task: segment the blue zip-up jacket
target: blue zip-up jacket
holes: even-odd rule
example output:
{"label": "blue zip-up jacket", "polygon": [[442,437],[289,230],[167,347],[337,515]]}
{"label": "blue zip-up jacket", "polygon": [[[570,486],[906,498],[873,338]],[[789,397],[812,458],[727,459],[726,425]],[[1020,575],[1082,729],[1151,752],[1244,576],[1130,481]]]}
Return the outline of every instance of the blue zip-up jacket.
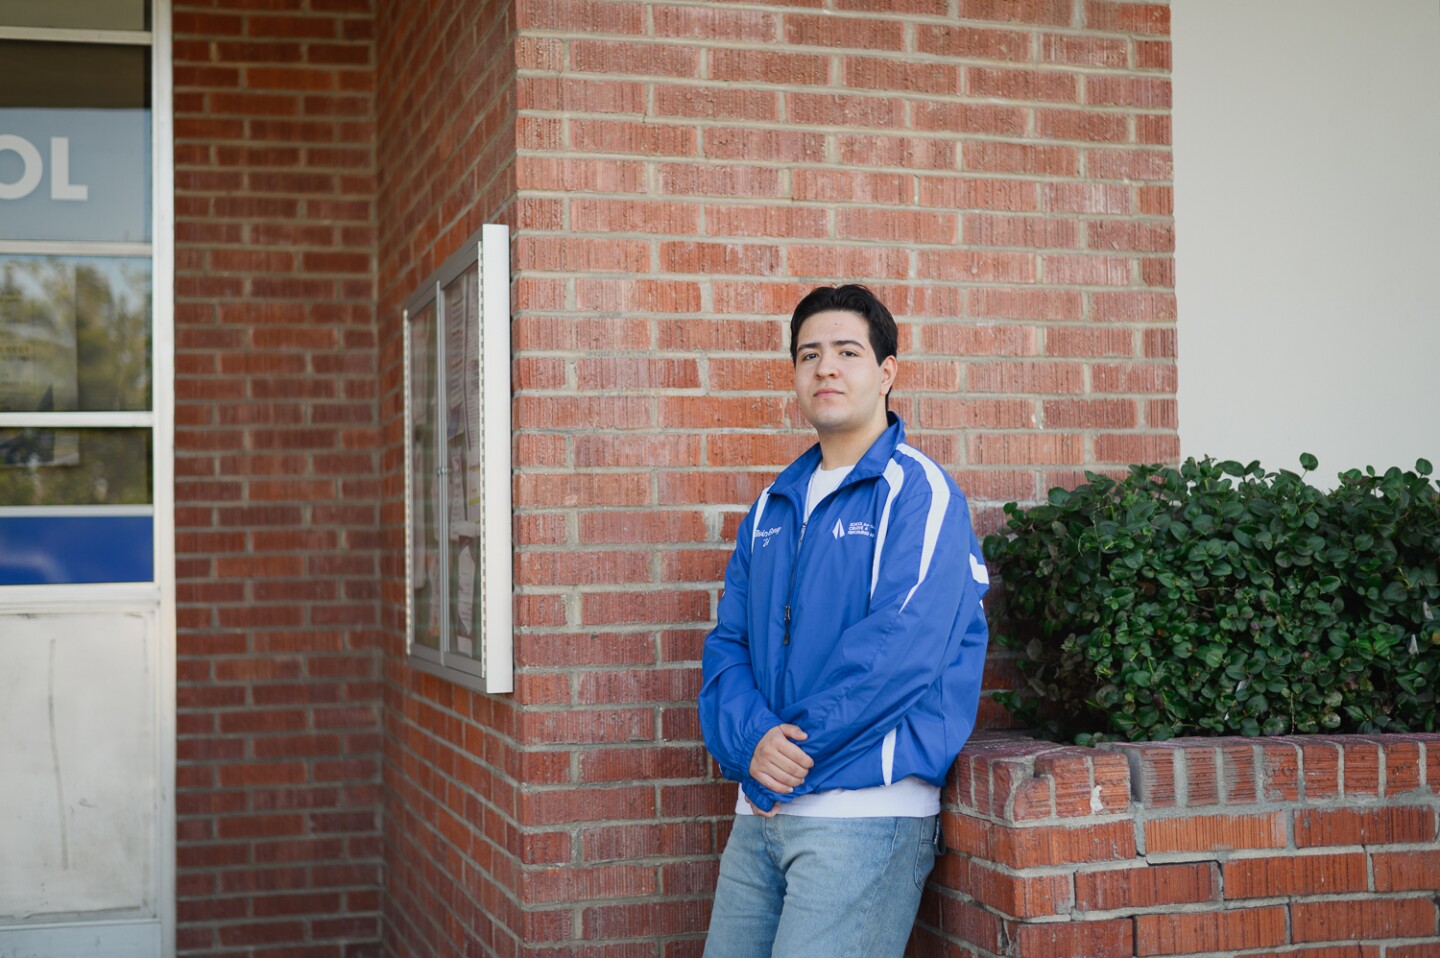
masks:
{"label": "blue zip-up jacket", "polygon": [[[904,441],[904,424],[892,412],[888,427],[836,490],[817,504],[807,522],[803,520],[808,482],[822,455],[817,444],[789,466],[764,490],[742,523],[726,574],[717,624],[705,641],[699,711],[705,743],[726,777],[740,782],[747,798],[763,811],[810,792],[876,786],[914,775],[939,787],[974,727],[989,632],[981,605],[989,580],[963,495],[947,472]],[[765,733],[783,722],[798,726],[810,736],[798,745],[815,761],[804,782],[789,795],[776,794],[748,775],[754,749]]]}

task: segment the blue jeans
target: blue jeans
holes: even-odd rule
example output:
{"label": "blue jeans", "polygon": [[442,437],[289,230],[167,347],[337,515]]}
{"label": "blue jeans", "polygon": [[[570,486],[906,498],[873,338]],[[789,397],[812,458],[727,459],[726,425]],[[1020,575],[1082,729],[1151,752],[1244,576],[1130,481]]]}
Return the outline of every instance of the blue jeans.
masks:
{"label": "blue jeans", "polygon": [[723,854],[704,958],[881,958],[902,955],[917,913],[922,890],[935,861],[937,818],[822,818],[783,814],[772,818],[739,815]]}

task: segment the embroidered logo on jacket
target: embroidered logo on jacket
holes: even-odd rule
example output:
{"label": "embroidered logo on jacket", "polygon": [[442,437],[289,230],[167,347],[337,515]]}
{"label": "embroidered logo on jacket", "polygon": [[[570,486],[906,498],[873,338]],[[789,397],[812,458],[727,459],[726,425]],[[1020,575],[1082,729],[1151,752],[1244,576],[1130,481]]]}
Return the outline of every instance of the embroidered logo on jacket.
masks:
{"label": "embroidered logo on jacket", "polygon": [[754,534],[756,538],[761,539],[761,547],[763,548],[768,546],[770,539],[781,531],[781,527],[777,526],[768,529],[758,530]]}
{"label": "embroidered logo on jacket", "polygon": [[831,531],[833,537],[837,539],[847,536],[858,535],[875,538],[875,528],[872,523],[861,521],[853,521],[846,525],[843,520],[838,519]]}

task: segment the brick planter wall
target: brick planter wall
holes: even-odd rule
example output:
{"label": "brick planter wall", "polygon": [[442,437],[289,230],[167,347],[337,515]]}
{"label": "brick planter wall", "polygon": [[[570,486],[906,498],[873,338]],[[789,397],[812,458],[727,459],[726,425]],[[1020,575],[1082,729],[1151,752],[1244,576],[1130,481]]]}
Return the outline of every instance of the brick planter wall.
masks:
{"label": "brick planter wall", "polygon": [[965,749],[945,796],[946,834],[951,848],[932,878],[911,948],[914,958],[1067,958],[1236,955],[1251,958],[1434,958],[1440,951],[1436,893],[1440,891],[1440,735],[1326,736],[1249,739],[1193,739],[1160,744],[1112,744],[1091,750],[984,732]]}

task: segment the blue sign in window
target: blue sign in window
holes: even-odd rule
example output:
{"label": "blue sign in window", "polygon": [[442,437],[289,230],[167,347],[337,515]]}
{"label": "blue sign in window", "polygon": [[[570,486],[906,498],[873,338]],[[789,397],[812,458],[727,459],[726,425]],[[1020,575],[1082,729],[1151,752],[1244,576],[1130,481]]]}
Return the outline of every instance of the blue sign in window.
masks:
{"label": "blue sign in window", "polygon": [[0,515],[0,585],[77,584],[128,582],[149,582],[154,580],[154,522],[152,514],[105,514],[97,510],[77,514]]}

